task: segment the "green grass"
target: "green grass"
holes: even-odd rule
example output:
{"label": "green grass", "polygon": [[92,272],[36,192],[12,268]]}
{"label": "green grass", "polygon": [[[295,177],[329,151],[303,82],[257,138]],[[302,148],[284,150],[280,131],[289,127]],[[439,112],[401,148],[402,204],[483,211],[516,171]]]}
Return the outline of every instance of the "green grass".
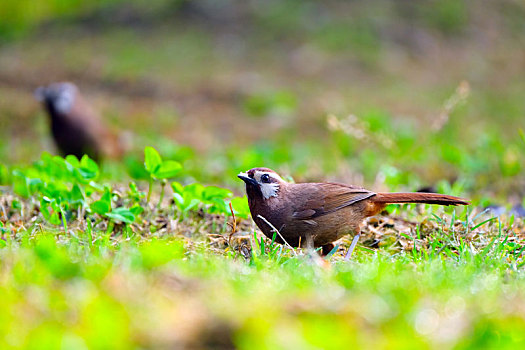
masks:
{"label": "green grass", "polygon": [[466,244],[454,259],[430,251],[434,256],[414,255],[409,252],[392,255],[380,250],[373,252],[358,250],[352,261],[346,262],[334,257],[329,267],[306,255],[292,256],[284,251],[274,255],[259,252],[255,246],[249,261],[232,252],[212,253],[205,242],[186,242],[176,237],[135,237],[130,240],[119,237],[93,239],[80,232],[66,236],[46,232],[24,233],[9,241],[1,251],[2,337],[2,348],[32,348],[37,345],[49,348],[71,347],[88,348],[157,348],[182,346],[213,347],[223,344],[234,344],[239,348],[337,348],[353,346],[369,348],[432,348],[437,347],[472,348],[486,347],[513,348],[524,342],[525,322],[522,317],[524,277],[520,267],[522,257],[508,253],[501,238],[485,251],[477,251]]}
{"label": "green grass", "polygon": [[[73,157],[61,158],[43,154],[39,162],[24,168],[5,167],[6,179],[1,202],[0,294],[4,311],[0,317],[0,347],[5,348],[112,348],[235,347],[243,349],[290,348],[433,348],[437,347],[470,348],[488,347],[515,348],[517,343],[524,343],[525,320],[522,316],[524,279],[523,270],[523,221],[503,217],[498,219],[476,209],[436,208],[429,206],[391,207],[392,215],[369,219],[363,229],[361,241],[350,261],[343,260],[350,238],[344,238],[330,257],[322,259],[316,253],[299,249],[292,251],[260,236],[248,216],[246,198],[233,197],[229,190],[195,183],[185,186],[171,180],[157,180],[175,176],[181,169],[171,161],[165,162],[153,148],[146,148],[144,169],[151,174],[151,180],[122,186],[106,184],[97,165],[86,157],[79,161]],[[237,213],[236,232],[232,235],[232,217],[228,207],[230,201]]]}
{"label": "green grass", "polygon": [[[520,348],[525,341],[524,218],[513,217],[509,209],[525,202],[524,74],[522,61],[525,8],[516,1],[506,0],[483,7],[446,0],[422,5],[410,2],[262,1],[237,6],[236,2],[184,1],[130,1],[110,0],[79,6],[77,1],[43,1],[37,6],[26,0],[0,3],[0,302],[0,349],[154,349],[177,348],[304,349],[344,348],[431,349]],[[261,236],[250,217],[242,183],[235,175],[254,166],[267,166],[296,181],[335,181],[362,185],[375,191],[413,191],[430,185],[439,192],[466,197],[473,201],[468,209],[409,205],[387,207],[387,212],[364,222],[361,238],[350,261],[343,261],[352,237],[343,238],[326,261],[303,249],[292,251]],[[46,117],[30,94],[36,86],[55,80],[71,80],[78,83],[84,96],[114,129],[132,132],[132,148],[123,160],[96,164],[87,158],[55,157]],[[497,218],[483,208],[490,204],[501,205],[507,212]]]}

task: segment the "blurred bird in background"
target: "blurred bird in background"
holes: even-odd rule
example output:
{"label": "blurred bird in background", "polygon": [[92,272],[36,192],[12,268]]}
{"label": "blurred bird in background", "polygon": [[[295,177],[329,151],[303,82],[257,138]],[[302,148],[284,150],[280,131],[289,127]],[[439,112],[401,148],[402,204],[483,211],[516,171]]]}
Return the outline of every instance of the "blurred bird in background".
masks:
{"label": "blurred bird in background", "polygon": [[34,93],[37,100],[41,102],[49,115],[52,135],[56,145],[62,155],[73,155],[80,159],[85,154],[96,161],[100,161],[105,158],[121,158],[125,150],[124,142],[104,124],[101,118],[82,97],[76,85],[69,82],[59,82],[37,88]]}

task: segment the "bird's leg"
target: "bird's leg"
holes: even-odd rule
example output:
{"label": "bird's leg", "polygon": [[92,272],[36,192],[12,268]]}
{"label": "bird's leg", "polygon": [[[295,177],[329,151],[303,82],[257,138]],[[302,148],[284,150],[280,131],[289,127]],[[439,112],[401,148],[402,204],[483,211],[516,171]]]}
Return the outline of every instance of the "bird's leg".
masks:
{"label": "bird's leg", "polygon": [[314,240],[312,236],[311,235],[307,233],[306,236],[306,247],[308,251],[313,251],[314,249]]}
{"label": "bird's leg", "polygon": [[351,244],[346,254],[344,259],[347,260],[349,260],[352,254],[354,249],[358,242],[360,236],[360,232],[354,236]]}

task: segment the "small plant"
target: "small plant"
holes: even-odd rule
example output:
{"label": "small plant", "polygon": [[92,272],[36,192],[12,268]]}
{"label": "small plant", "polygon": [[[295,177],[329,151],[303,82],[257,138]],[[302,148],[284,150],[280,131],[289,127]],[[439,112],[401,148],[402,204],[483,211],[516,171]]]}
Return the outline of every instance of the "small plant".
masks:
{"label": "small plant", "polygon": [[[149,174],[149,187],[147,197],[147,203],[150,202],[154,180],[162,180],[174,177],[179,173],[182,168],[181,163],[171,160],[165,160],[163,161],[159,153],[152,147],[145,147],[144,153],[145,157],[144,164],[146,170]],[[162,183],[161,197],[158,204],[160,204],[163,198],[165,182]]]}
{"label": "small plant", "polygon": [[113,222],[121,222],[127,224],[133,223],[136,219],[144,210],[139,204],[134,204],[131,208],[127,208],[122,206],[114,208],[112,206],[112,195],[109,187],[106,187],[104,192],[100,199],[90,204],[90,208],[92,212],[104,217],[109,218]]}
{"label": "small plant", "polygon": [[177,182],[171,184],[173,191],[174,200],[177,207],[185,217],[188,212],[197,208],[202,208],[207,212],[211,214],[217,214],[230,215],[231,213],[228,202],[231,202],[237,216],[247,218],[249,214],[246,197],[233,197],[232,191],[214,186],[203,186],[202,184],[196,183],[184,186]]}

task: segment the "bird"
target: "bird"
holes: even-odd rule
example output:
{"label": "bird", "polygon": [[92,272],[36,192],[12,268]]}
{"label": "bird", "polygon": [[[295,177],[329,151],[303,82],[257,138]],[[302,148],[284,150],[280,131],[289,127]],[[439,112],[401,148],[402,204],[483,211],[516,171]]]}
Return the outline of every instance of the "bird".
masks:
{"label": "bird", "polygon": [[50,128],[55,143],[62,156],[73,155],[80,159],[85,153],[94,160],[99,162],[103,157],[116,158],[121,157],[124,150],[118,136],[110,130],[103,122],[99,114],[94,111],[86,100],[82,97],[77,86],[70,82],[58,82],[36,88],[34,94],[36,99],[42,103],[50,119]]}
{"label": "bird", "polygon": [[272,239],[275,235],[275,242],[294,247],[304,246],[312,248],[321,247],[322,254],[326,255],[334,248],[333,242],[348,234],[354,234],[354,240],[347,254],[347,258],[357,243],[364,218],[379,214],[388,204],[403,203],[419,203],[445,205],[469,205],[468,200],[454,196],[432,193],[378,193],[356,186],[339,183],[290,183],[283,180],[281,176],[269,168],[257,167],[238,174],[238,178],[245,182],[249,208],[253,220],[266,237]]}

